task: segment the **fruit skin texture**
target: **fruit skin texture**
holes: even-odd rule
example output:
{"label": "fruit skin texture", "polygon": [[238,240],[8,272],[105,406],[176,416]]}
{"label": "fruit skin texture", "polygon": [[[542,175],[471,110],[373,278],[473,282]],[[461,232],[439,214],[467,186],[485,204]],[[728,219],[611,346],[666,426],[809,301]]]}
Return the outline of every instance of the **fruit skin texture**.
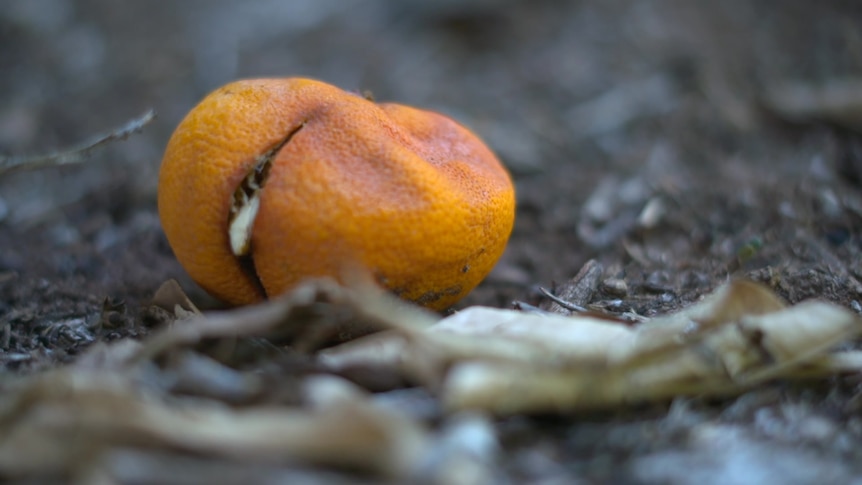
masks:
{"label": "fruit skin texture", "polygon": [[[447,308],[467,294],[486,276],[503,252],[514,222],[514,189],[510,176],[494,155],[473,133],[443,115],[404,106],[372,101],[318,81],[298,78],[244,80],[231,83],[208,95],[178,126],[167,145],[159,176],[158,205],[163,227],[174,254],[194,280],[215,296],[232,305],[248,304],[288,291],[304,278],[322,276],[342,277],[346,269],[367,268],[379,282],[403,298],[437,310]],[[234,192],[265,153],[287,140],[273,157],[260,195],[260,208],[251,230],[250,261],[245,264],[232,252],[228,237],[229,213]]]}

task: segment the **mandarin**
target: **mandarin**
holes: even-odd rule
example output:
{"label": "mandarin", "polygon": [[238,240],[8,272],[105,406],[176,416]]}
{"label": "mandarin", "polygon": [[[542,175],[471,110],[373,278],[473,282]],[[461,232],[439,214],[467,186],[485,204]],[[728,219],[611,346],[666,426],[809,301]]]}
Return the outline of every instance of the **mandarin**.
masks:
{"label": "mandarin", "polygon": [[288,291],[304,278],[326,276],[341,278],[347,268],[364,267],[384,286],[405,299],[440,311],[462,298],[485,277],[502,254],[513,226],[515,201],[511,177],[490,150],[470,131],[441,114],[395,104],[379,103],[315,80],[293,78],[246,80],[230,83],[208,95],[179,124],[168,143],[159,174],[158,207],[165,234],[179,262],[206,291],[232,305],[248,304]]}

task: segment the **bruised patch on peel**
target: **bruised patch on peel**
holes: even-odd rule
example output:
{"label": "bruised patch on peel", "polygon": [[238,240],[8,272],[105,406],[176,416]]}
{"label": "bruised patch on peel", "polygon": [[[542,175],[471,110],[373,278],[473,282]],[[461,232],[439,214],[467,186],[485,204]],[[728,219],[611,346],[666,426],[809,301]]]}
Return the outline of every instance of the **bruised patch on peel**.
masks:
{"label": "bruised patch on peel", "polygon": [[439,300],[445,297],[449,297],[459,295],[463,289],[461,285],[455,285],[440,291],[430,291],[423,294],[418,298],[414,300],[418,305],[426,306]]}

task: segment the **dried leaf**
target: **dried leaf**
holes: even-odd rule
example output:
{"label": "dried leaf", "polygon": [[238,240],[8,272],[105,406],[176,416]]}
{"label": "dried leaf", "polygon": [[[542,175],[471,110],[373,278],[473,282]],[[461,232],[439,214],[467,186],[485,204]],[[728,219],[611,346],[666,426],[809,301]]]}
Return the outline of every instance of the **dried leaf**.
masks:
{"label": "dried leaf", "polygon": [[8,477],[25,476],[36,473],[62,476],[91,459],[115,448],[128,446],[168,449],[200,455],[272,464],[295,462],[362,470],[384,476],[405,476],[417,467],[427,443],[426,432],[414,422],[396,413],[376,407],[362,396],[318,402],[313,409],[262,407],[246,409],[233,409],[205,400],[167,402],[156,395],[135,387],[133,381],[120,374],[108,372],[88,372],[77,369],[55,371],[23,382],[18,392],[5,394],[0,411],[0,475]]}
{"label": "dried leaf", "polygon": [[169,279],[162,284],[156,292],[151,303],[155,306],[174,314],[177,319],[187,319],[193,316],[201,314],[200,310],[193,303],[175,279]]}
{"label": "dried leaf", "polygon": [[428,329],[426,338],[447,350],[455,360],[468,359],[483,359],[520,362],[531,365],[541,365],[551,367],[594,366],[606,366],[614,353],[612,349],[626,349],[634,343],[637,332],[630,327],[603,319],[587,316],[568,316],[529,314],[514,311],[482,307],[471,307],[441,321]]}
{"label": "dried leaf", "polygon": [[331,365],[359,365],[366,362],[397,367],[408,378],[440,393],[448,410],[474,409],[501,414],[525,412],[569,412],[574,410],[616,407],[631,402],[660,401],[683,395],[722,395],[738,393],[767,378],[809,376],[818,369],[825,375],[833,368],[823,361],[832,345],[860,333],[860,319],[847,310],[828,303],[808,302],[789,308],[766,287],[752,282],[733,281],[690,308],[672,315],[653,319],[634,328],[586,315],[567,317],[478,307],[468,308],[425,329],[394,324],[395,331],[327,350],[325,360]]}
{"label": "dried leaf", "polygon": [[348,341],[381,329],[394,327],[413,328],[426,328],[437,320],[430,312],[404,302],[365,281],[360,281],[350,287],[341,286],[332,279],[307,280],[291,292],[260,304],[224,311],[207,313],[162,330],[151,337],[138,356],[138,360],[147,360],[179,346],[194,345],[207,338],[264,337],[276,340],[292,340],[293,346],[310,352],[334,342]]}
{"label": "dried leaf", "polygon": [[860,322],[858,316],[843,308],[822,302],[809,301],[779,312],[743,318],[739,325],[740,331],[756,338],[760,347],[766,354],[771,365],[761,369],[758,368],[740,377],[745,380],[755,382],[771,378],[787,372],[793,367],[823,354],[836,344],[848,338],[860,334]]}

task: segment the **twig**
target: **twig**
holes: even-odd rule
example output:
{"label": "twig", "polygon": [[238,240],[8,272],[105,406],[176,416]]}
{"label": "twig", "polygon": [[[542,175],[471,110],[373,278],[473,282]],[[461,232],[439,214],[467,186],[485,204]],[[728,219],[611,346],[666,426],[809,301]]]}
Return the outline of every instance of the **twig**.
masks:
{"label": "twig", "polygon": [[98,136],[86,142],[63,151],[52,152],[48,154],[31,156],[14,156],[8,157],[0,155],[0,176],[16,170],[33,170],[47,167],[80,163],[86,160],[93,150],[114,141],[127,139],[130,135],[138,132],[155,118],[156,114],[154,110],[150,109],[141,116],[110,132]]}
{"label": "twig", "polygon": [[585,312],[588,310],[586,308],[576,304],[567,301],[563,299],[558,297],[543,287],[539,287],[539,291],[545,296],[563,308],[575,312]]}
{"label": "twig", "polygon": [[522,301],[514,300],[512,303],[512,309],[520,311],[527,313],[546,314],[552,313],[538,307]]}
{"label": "twig", "polygon": [[588,311],[583,307],[590,302],[604,272],[603,266],[595,260],[590,260],[585,263],[576,276],[556,289],[557,296],[552,294],[546,290],[540,289],[553,303],[547,305],[543,303],[540,307],[553,313],[569,315],[573,312],[581,312]]}

